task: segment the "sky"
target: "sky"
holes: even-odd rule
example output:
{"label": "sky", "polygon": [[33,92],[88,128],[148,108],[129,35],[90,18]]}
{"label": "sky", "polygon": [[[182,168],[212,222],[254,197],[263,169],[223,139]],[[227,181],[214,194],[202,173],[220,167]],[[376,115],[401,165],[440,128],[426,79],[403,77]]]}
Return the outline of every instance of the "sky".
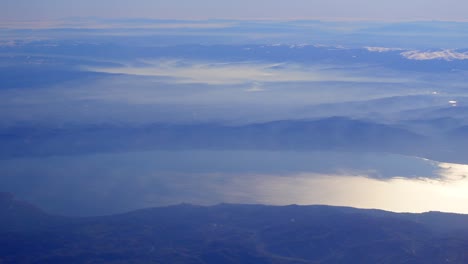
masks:
{"label": "sky", "polygon": [[282,20],[305,19],[354,20],[444,20],[453,21],[466,20],[468,16],[466,12],[468,5],[468,1],[456,0],[397,0],[393,1],[383,0],[241,0],[234,1],[218,0],[131,0],[83,0],[79,1],[71,0],[1,0],[0,5],[0,20],[39,20],[60,19],[72,17],[129,18],[184,19],[278,19]]}

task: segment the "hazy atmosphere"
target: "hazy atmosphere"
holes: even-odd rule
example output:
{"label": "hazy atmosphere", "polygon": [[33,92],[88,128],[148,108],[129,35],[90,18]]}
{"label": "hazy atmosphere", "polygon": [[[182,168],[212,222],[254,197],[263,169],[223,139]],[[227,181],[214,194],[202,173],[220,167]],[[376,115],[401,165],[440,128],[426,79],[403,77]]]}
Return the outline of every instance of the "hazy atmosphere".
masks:
{"label": "hazy atmosphere", "polygon": [[210,0],[80,0],[0,0],[0,263],[90,263],[287,264],[310,263],[333,264],[353,263],[368,264],[408,263],[415,264],[468,263],[468,22],[466,1],[378,0],[249,0],[230,1]]}
{"label": "hazy atmosphere", "polygon": [[8,1],[1,4],[0,53],[0,188],[55,214],[83,216],[119,213],[142,208],[183,203],[210,205],[224,202],[279,205],[296,204],[323,204],[385,209],[400,212],[442,211],[468,213],[466,189],[468,112],[466,83],[468,52],[462,1],[403,2],[365,1],[251,1],[247,2],[199,1]]}
{"label": "hazy atmosphere", "polygon": [[243,0],[235,1],[199,0],[195,1],[187,0],[158,1],[148,0],[136,0],[132,1],[120,0],[99,0],[95,1],[87,0],[78,1],[64,0],[60,1],[54,0],[18,0],[14,1],[3,1],[0,13],[1,19],[22,20],[39,19],[43,20],[73,17],[126,18],[182,19],[184,20],[197,19],[249,19],[294,20],[299,19],[356,20],[437,20],[458,21],[467,19],[466,12],[468,5],[465,1],[457,0],[436,0],[432,1],[414,0],[409,1],[359,0],[293,0],[289,1],[275,0]]}

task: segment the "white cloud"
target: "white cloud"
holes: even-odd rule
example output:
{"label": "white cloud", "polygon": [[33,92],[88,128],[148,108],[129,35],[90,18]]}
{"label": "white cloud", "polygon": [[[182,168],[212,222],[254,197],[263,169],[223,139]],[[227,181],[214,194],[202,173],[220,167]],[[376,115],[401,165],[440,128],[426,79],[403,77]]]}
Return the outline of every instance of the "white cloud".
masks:
{"label": "white cloud", "polygon": [[261,92],[266,90],[263,88],[261,83],[255,82],[252,84],[253,85],[244,91],[249,92]]}
{"label": "white cloud", "polygon": [[370,52],[377,52],[381,53],[383,52],[398,51],[403,50],[405,49],[397,48],[380,47],[371,47],[367,46],[369,47],[363,47],[366,49]]}
{"label": "white cloud", "polygon": [[109,73],[148,76],[171,77],[177,83],[201,83],[215,85],[276,82],[334,81],[351,82],[403,82],[408,81],[401,78],[394,78],[387,76],[369,76],[368,72],[351,68],[345,70],[339,69],[334,69],[334,65],[301,65],[289,63],[260,63],[252,61],[227,63],[172,60],[161,60],[159,61],[143,61],[146,67],[136,67],[132,65],[128,65],[124,67],[104,68],[86,68],[86,70]]}
{"label": "white cloud", "polygon": [[428,51],[423,52],[417,50],[413,50],[411,51],[402,52],[401,55],[406,58],[412,60],[427,60],[442,59],[447,61],[458,60],[463,60],[468,59],[468,52],[457,52],[453,50],[430,51]]}

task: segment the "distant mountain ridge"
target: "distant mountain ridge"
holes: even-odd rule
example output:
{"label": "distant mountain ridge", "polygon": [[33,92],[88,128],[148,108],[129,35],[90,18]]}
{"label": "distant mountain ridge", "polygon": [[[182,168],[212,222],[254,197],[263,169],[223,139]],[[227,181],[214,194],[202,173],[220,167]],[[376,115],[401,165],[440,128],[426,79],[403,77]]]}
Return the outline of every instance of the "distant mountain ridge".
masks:
{"label": "distant mountain ridge", "polygon": [[292,120],[276,121],[235,126],[229,125],[204,123],[198,124],[156,124],[141,126],[125,126],[103,125],[75,127],[70,128],[22,127],[16,127],[6,128],[0,131],[0,141],[4,147],[0,155],[6,157],[36,155],[60,155],[86,153],[157,149],[224,149],[305,150],[323,149],[330,150],[336,149],[405,152],[409,148],[422,145],[425,139],[423,136],[395,126],[341,117],[332,117],[323,119],[309,120]]}
{"label": "distant mountain ridge", "polygon": [[37,207],[30,203],[16,200],[11,193],[0,192],[0,232],[10,232],[21,231],[19,232],[41,229],[50,224],[55,224],[58,217],[49,215]]}
{"label": "distant mountain ridge", "polygon": [[[109,123],[105,124],[70,125],[54,126],[27,124],[0,128],[0,159],[9,159],[17,157],[25,157],[103,153],[164,150],[251,150],[281,151],[285,150],[300,151],[349,151],[382,152],[422,157],[434,160],[455,163],[468,163],[466,132],[466,124],[463,118],[444,116],[422,115],[415,118],[408,112],[408,119],[392,122],[387,120],[355,119],[341,116],[313,119],[284,120],[236,125],[220,123],[189,123],[183,124],[157,123],[140,125],[118,124]],[[464,108],[452,107],[453,112]]]}

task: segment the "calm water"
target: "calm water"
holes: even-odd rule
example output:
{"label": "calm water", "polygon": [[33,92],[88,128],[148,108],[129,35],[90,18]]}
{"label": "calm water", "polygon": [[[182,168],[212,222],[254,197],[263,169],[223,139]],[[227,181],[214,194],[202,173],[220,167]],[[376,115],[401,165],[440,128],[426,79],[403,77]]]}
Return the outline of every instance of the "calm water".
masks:
{"label": "calm water", "polygon": [[376,208],[394,211],[420,212],[433,210],[468,213],[468,165],[441,163],[416,157],[378,153],[303,152],[231,151],[155,151],[113,154],[101,154],[81,156],[30,158],[0,160],[0,185],[3,191],[11,192],[53,213],[71,215],[98,215],[122,212],[147,207],[180,203],[213,204],[223,202],[236,203],[293,204],[318,204],[341,205],[365,208]]}

